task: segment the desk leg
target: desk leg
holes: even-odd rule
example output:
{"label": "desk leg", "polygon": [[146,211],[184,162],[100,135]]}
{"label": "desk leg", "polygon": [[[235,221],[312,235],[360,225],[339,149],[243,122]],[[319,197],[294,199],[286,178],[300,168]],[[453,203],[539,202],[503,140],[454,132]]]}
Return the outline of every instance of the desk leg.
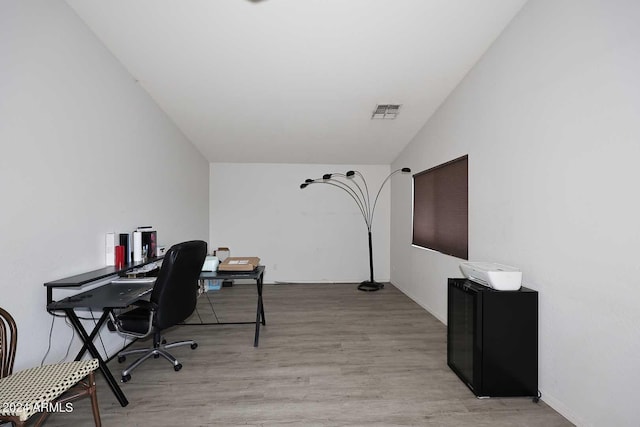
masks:
{"label": "desk leg", "polygon": [[[109,311],[105,310],[100,318],[96,324],[91,334],[89,335],[88,340],[89,342],[93,342],[95,338],[98,334],[102,326],[108,318]],[[80,360],[83,356],[87,350],[87,346],[84,342],[80,350],[75,359],[76,360]]]}
{"label": "desk leg", "polygon": [[266,323],[264,312],[262,293],[263,285],[262,274],[256,281],[258,296],[258,300],[256,318],[256,326],[254,342],[254,347],[258,347],[259,340],[260,324],[265,325]]}
{"label": "desk leg", "polygon": [[[98,360],[100,369],[107,382],[120,404],[124,407],[129,403],[121,389],[104,361],[96,348],[92,340],[80,322],[73,309],[66,309],[64,310],[73,326],[80,336],[86,348],[92,356]],[[99,328],[97,325],[92,332],[91,336],[95,337]],[[83,349],[75,360],[79,360],[85,351]]]}

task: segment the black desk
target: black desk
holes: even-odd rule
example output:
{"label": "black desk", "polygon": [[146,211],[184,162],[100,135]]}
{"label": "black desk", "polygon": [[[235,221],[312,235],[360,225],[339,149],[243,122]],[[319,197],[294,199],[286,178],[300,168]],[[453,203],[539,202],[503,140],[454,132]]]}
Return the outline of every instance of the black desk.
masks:
{"label": "black desk", "polygon": [[[150,288],[150,284],[139,284],[135,286],[131,284],[110,284],[92,289],[57,301],[53,301],[53,289],[79,287],[113,276],[124,274],[128,271],[161,260],[162,256],[142,262],[127,264],[121,267],[106,267],[98,270],[43,284],[47,289],[47,311],[51,312],[58,311],[63,311],[69,319],[72,325],[82,339],[83,346],[74,360],[80,360],[87,351],[99,361],[99,367],[109,386],[122,406],[126,406],[128,401],[94,344],[93,341],[108,318],[111,311],[116,308],[125,308],[140,299],[145,298],[144,288]],[[86,308],[102,310],[102,314],[90,334],[86,331],[77,315],[75,309]]]}
{"label": "black desk", "polygon": [[253,271],[247,272],[243,272],[239,271],[235,272],[224,272],[220,271],[214,272],[207,272],[203,271],[200,276],[200,280],[243,280],[241,279],[253,280],[256,282],[257,294],[257,299],[256,318],[255,322],[231,322],[197,323],[204,325],[229,324],[255,324],[254,347],[258,347],[260,328],[260,324],[265,325],[266,323],[264,311],[262,292],[263,288],[263,280],[265,268],[264,266],[258,266]]}
{"label": "black desk", "polygon": [[[45,283],[47,290],[47,312],[63,311],[81,338],[83,346],[74,360],[80,360],[87,351],[98,360],[100,369],[107,383],[120,403],[123,407],[128,405],[128,400],[95,346],[93,342],[102,327],[109,317],[109,313],[114,309],[125,308],[139,300],[148,298],[152,286],[148,283],[137,284],[125,283],[110,283],[57,301],[53,300],[53,289],[79,287],[90,284],[109,277],[124,274],[130,270],[161,260],[162,256],[145,262],[130,264],[119,268],[109,267],[51,282]],[[252,272],[202,272],[200,279],[238,280],[243,279],[255,280],[258,292],[254,346],[258,347],[260,324],[265,325],[265,318],[262,297],[263,279],[265,266],[259,266]],[[102,314],[90,333],[86,331],[77,315],[75,310],[84,308],[102,310]]]}

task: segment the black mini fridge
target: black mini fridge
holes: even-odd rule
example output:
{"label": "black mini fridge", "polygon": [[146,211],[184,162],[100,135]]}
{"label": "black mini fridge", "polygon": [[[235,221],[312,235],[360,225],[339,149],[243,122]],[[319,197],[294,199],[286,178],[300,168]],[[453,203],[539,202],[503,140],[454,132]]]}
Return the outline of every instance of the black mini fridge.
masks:
{"label": "black mini fridge", "polygon": [[538,395],[538,292],[524,287],[517,291],[498,291],[466,279],[448,279],[448,295],[447,364],[471,390],[477,397],[499,397],[530,396],[537,402]]}

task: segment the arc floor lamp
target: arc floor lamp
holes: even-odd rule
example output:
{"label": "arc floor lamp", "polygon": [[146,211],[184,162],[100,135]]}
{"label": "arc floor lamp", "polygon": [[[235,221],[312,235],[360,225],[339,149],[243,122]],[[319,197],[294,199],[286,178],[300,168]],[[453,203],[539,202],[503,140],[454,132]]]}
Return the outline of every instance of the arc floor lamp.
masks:
{"label": "arc floor lamp", "polygon": [[312,184],[321,184],[330,185],[340,189],[345,192],[354,200],[362,214],[367,228],[368,238],[370,279],[366,281],[361,282],[357,289],[364,291],[376,291],[384,287],[384,284],[374,281],[372,241],[372,225],[376,204],[383,187],[390,178],[397,173],[410,173],[411,169],[406,167],[394,171],[387,176],[380,186],[372,205],[367,183],[363,175],[358,171],[349,170],[346,174],[338,173],[328,173],[317,179],[307,179],[300,186],[301,190]]}

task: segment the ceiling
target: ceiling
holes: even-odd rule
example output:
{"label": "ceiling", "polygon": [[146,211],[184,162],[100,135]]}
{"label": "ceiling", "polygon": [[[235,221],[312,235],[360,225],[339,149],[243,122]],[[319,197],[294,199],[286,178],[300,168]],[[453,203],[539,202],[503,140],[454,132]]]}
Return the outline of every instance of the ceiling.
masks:
{"label": "ceiling", "polygon": [[[100,0],[65,0],[97,36],[210,162],[230,162],[360,164],[390,164],[477,61],[527,0],[520,0]],[[376,104],[401,104],[398,117],[394,119],[370,120]]]}

